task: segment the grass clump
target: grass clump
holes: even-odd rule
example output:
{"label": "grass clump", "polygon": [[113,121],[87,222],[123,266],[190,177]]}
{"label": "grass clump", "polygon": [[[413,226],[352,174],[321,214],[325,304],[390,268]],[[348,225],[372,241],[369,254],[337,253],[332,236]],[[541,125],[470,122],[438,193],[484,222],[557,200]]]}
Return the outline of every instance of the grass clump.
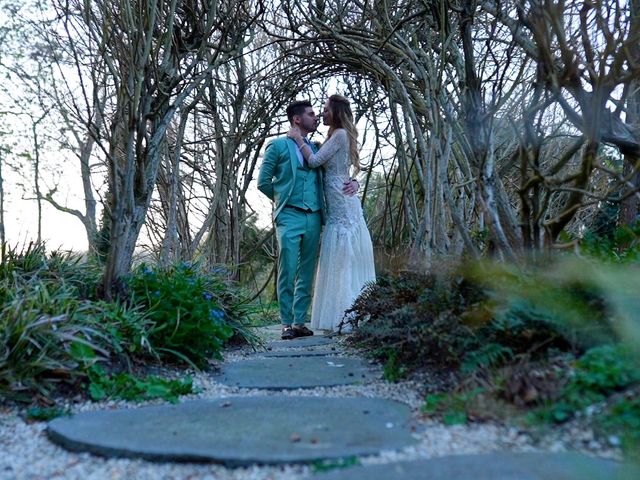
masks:
{"label": "grass clump", "polygon": [[[137,377],[130,374],[134,365],[142,372],[149,363],[168,362],[186,363],[199,368],[206,367],[209,359],[220,355],[222,347],[231,340],[250,341],[255,338],[249,329],[247,317],[253,307],[239,286],[224,279],[224,271],[204,272],[195,265],[181,264],[163,269],[141,266],[128,279],[128,295],[113,301],[106,301],[98,297],[102,265],[77,255],[56,252],[47,253],[43,245],[31,244],[21,251],[6,249],[0,272],[0,400],[48,404],[56,394],[71,394],[86,389],[92,398],[153,398],[157,396],[171,400],[183,392],[191,392],[189,381],[178,382],[151,377]],[[114,374],[97,374],[102,366]]]}
{"label": "grass clump", "polygon": [[[144,318],[120,304],[82,300],[74,287],[63,282],[44,281],[36,277],[25,279],[18,277],[11,280],[5,279],[0,281],[0,286],[4,299],[0,312],[0,393],[10,400],[29,401],[36,395],[47,397],[55,390],[71,388],[86,377],[81,364],[74,354],[74,345],[84,345],[92,349],[102,361],[124,359],[132,353],[147,350],[144,332]],[[129,331],[120,329],[120,325],[129,325]]]}
{"label": "grass clump", "polygon": [[167,355],[176,357],[199,368],[206,366],[209,359],[218,358],[223,347],[234,335],[246,339],[253,338],[248,329],[250,305],[245,298],[238,294],[239,288],[215,272],[205,273],[195,264],[181,263],[167,268],[152,268],[143,264],[135,270],[128,280],[132,303],[143,308],[150,321],[149,339],[159,353],[166,357]]}
{"label": "grass clump", "polygon": [[472,390],[458,393],[453,393],[445,392],[428,394],[425,399],[425,402],[422,408],[422,412],[428,415],[437,414],[441,415],[443,423],[447,425],[465,424],[469,418],[468,413],[470,406],[479,395],[485,392],[483,388],[476,388]]}

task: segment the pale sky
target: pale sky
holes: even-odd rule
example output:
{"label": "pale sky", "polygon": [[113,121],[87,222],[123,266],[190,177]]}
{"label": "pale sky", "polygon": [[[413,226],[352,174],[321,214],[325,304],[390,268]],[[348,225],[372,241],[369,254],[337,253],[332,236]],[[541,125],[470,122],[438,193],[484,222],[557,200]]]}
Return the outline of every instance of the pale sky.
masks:
{"label": "pale sky", "polygon": [[[28,119],[13,115],[2,116],[7,129],[19,137],[13,141],[13,152],[9,157],[2,160],[21,165],[21,172],[12,171],[3,164],[4,189],[5,193],[5,234],[9,245],[13,247],[25,245],[37,238],[37,203],[34,199],[33,186],[33,168],[29,160],[19,156],[19,152],[32,150]],[[46,193],[57,184],[57,191],[54,196],[55,200],[66,207],[84,211],[84,199],[78,161],[71,151],[42,151],[42,168],[52,168],[59,171],[42,171],[40,176],[41,192]],[[84,227],[78,218],[70,214],[59,211],[43,200],[42,237],[50,250],[58,249],[80,251],[86,251],[88,245]],[[264,228],[271,224],[272,203],[258,191],[256,185],[259,164],[247,196],[252,208],[258,212],[257,225]],[[320,125],[317,133],[313,136],[314,140],[322,141],[326,135],[327,127]],[[339,82],[336,78],[330,82],[331,91],[339,91]],[[9,99],[3,98],[0,88],[0,108]],[[321,112],[322,107],[319,102],[314,107],[318,116]],[[48,126],[42,125],[42,131],[46,130]],[[93,181],[102,181],[96,176]],[[359,125],[362,132],[365,125]],[[318,99],[323,96],[320,92]]]}

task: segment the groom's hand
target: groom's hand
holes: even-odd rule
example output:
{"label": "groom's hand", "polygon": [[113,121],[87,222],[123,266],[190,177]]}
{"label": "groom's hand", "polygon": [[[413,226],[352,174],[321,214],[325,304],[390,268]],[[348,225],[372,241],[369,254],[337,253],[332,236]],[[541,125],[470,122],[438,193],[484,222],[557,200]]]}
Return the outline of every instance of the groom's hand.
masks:
{"label": "groom's hand", "polygon": [[358,192],[359,186],[359,182],[355,179],[350,179],[344,183],[343,189],[343,193],[347,196],[353,196]]}

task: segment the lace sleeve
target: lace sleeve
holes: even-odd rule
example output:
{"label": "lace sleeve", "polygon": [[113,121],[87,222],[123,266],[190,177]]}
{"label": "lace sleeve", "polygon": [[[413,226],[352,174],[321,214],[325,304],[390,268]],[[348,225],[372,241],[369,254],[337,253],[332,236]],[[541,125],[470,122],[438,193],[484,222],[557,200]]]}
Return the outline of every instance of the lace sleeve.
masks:
{"label": "lace sleeve", "polygon": [[317,153],[313,154],[313,153],[306,159],[310,167],[315,168],[321,166],[334,156],[339,149],[343,147],[347,139],[346,131],[342,129],[337,129],[333,134],[322,146]]}

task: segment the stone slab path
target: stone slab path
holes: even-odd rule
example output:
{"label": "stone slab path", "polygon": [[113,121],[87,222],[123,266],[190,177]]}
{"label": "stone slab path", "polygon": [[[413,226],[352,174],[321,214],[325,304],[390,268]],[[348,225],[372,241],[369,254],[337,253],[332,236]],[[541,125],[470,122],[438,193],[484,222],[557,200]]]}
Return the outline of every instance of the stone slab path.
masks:
{"label": "stone slab path", "polygon": [[[577,472],[575,459],[581,460],[591,473],[605,472],[611,480],[619,464],[586,456],[559,456],[553,453],[508,453],[503,450],[528,451],[537,449],[526,435],[505,426],[477,424],[450,427],[421,417],[422,394],[413,382],[387,383],[382,380],[380,372],[363,359],[345,356],[344,348],[335,339],[317,336],[289,341],[279,341],[280,326],[273,326],[263,330],[267,350],[257,352],[229,351],[218,375],[196,374],[196,383],[203,391],[176,405],[88,404],[73,417],[56,419],[47,426],[48,437],[71,452],[50,444],[40,443],[24,465],[25,476],[15,475],[7,478],[173,478],[252,480],[313,478],[324,479],[393,479],[400,478],[462,480],[570,480],[593,477],[561,476]],[[314,472],[310,462],[357,458],[362,465],[333,471],[327,474]],[[0,437],[0,479],[5,454],[14,458],[22,449],[3,442]],[[577,432],[582,444],[602,456],[602,447],[591,446],[596,441],[585,432]],[[49,470],[35,467],[48,454],[56,458]],[[555,439],[544,450],[573,449],[569,441],[559,447]],[[103,459],[78,451],[119,458]],[[14,431],[12,439],[21,434],[19,429]],[[18,471],[14,461],[8,468]]]}
{"label": "stone slab path", "polygon": [[320,348],[322,349],[314,349],[314,347],[306,347],[293,348],[276,351],[270,351],[263,353],[261,352],[256,355],[269,358],[276,357],[302,357],[325,356],[331,356],[340,354],[335,347],[332,349]]}
{"label": "stone slab path", "polygon": [[592,458],[576,454],[520,453],[495,453],[488,455],[469,455],[449,456],[427,460],[404,462],[370,466],[362,466],[334,471],[327,474],[318,476],[318,480],[404,480],[408,479],[433,480],[616,480],[630,480],[640,478],[640,471],[633,472],[630,467],[624,468],[617,462]]}
{"label": "stone slab path", "polygon": [[311,336],[309,337],[304,337],[291,340],[275,340],[267,344],[267,349],[286,348],[298,348],[314,346],[329,345],[336,345],[336,339],[319,336]]}
{"label": "stone slab path", "polygon": [[406,405],[384,399],[352,398],[332,399],[313,397],[270,396],[266,397],[238,397],[216,402],[210,401],[196,401],[173,405],[153,406],[136,409],[88,412],[69,418],[58,418],[50,423],[48,433],[51,439],[68,449],[88,452],[109,457],[135,457],[158,461],[212,461],[231,466],[294,463],[361,455],[370,455],[386,449],[398,449],[415,443],[409,428],[411,413]]}
{"label": "stone slab path", "polygon": [[303,356],[296,358],[287,357],[277,358],[266,358],[252,359],[236,362],[223,366],[222,373],[214,378],[218,382],[228,385],[245,388],[256,388],[272,390],[278,390],[323,387],[364,383],[377,377],[378,373],[373,371],[370,364],[360,359],[347,357],[330,356]]}

